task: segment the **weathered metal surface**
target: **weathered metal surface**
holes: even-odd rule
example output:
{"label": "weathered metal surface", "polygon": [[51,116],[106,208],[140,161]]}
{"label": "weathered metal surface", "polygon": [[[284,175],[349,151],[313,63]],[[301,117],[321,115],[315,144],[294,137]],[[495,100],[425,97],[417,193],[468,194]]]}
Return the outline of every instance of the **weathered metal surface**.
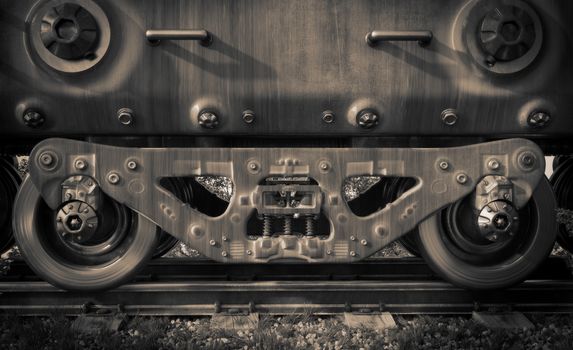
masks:
{"label": "weathered metal surface", "polygon": [[[61,183],[70,176],[79,174],[91,176],[106,194],[149,218],[160,227],[212,259],[227,262],[267,262],[273,260],[303,259],[309,262],[337,262],[356,261],[367,257],[414,228],[421,221],[436,211],[470,193],[481,178],[487,175],[501,175],[512,181],[515,187],[513,203],[518,209],[527,202],[543,174],[544,166],[543,152],[532,142],[519,138],[456,148],[430,149],[389,148],[385,149],[341,149],[330,148],[294,149],[166,148],[138,149],[115,147],[62,139],[49,139],[37,145],[30,156],[30,176],[51,209],[57,209],[61,202]],[[254,240],[248,238],[247,221],[260,198],[253,195],[263,179],[272,176],[306,176],[316,180],[322,192],[323,200],[322,212],[330,222],[331,229],[328,238],[294,236],[264,237]],[[365,217],[355,216],[341,196],[343,179],[358,175],[400,176],[416,178],[417,184],[396,201],[377,212]],[[162,177],[216,175],[229,177],[233,182],[235,190],[227,210],[219,217],[210,217],[192,208],[158,184]],[[79,171],[74,165],[79,158],[89,165]],[[488,165],[494,158],[502,164],[494,171]],[[523,165],[522,159],[525,154],[531,156],[531,164]],[[132,161],[138,164],[134,170],[126,166]],[[443,162],[448,162],[447,170],[439,166]],[[258,164],[255,169],[249,164]]]}
{"label": "weathered metal surface", "polygon": [[[447,136],[484,135],[495,138],[511,135],[539,136],[547,138],[569,136],[573,127],[573,67],[571,63],[573,28],[569,23],[573,13],[573,2],[566,0],[484,0],[404,1],[382,0],[188,0],[122,0],[44,0],[0,0],[0,30],[2,55],[0,59],[0,135],[38,136],[59,135],[291,135],[354,136],[367,135],[400,136],[443,135]],[[514,64],[501,61],[490,67],[483,62],[478,33],[485,30],[481,22],[491,9],[525,2],[534,12],[533,21],[540,29],[530,44],[533,50],[539,49],[531,64],[514,74],[501,74]],[[38,20],[51,6],[67,2],[80,4],[90,11],[100,26],[101,36],[93,57],[65,63],[41,46]],[[186,30],[205,30],[213,35],[213,42],[208,48],[194,41],[164,40],[158,45],[149,45],[145,31],[163,29]],[[423,47],[414,42],[383,42],[371,48],[365,41],[366,33],[373,32],[420,31],[433,32],[431,43]],[[356,115],[364,109],[375,111],[379,118],[378,126],[366,129],[357,126]],[[552,121],[543,129],[529,127],[527,121],[533,112],[549,113]],[[203,110],[218,115],[219,125],[213,129],[201,128],[197,118]],[[44,119],[36,128],[26,126],[23,117],[27,110],[37,110]],[[455,108],[458,118],[454,125],[442,123],[442,111]],[[118,120],[118,110],[128,108],[133,112],[128,123]],[[250,110],[257,118],[248,124],[242,117],[244,110]],[[323,112],[328,110],[334,115],[333,122],[323,122]],[[105,17],[94,8],[96,3]]]}

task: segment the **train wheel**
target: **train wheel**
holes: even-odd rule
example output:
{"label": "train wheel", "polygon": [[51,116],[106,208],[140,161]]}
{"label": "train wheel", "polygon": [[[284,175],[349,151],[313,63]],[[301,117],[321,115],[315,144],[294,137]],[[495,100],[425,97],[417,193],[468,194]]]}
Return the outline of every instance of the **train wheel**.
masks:
{"label": "train wheel", "polygon": [[516,212],[518,220],[514,222],[515,226],[509,226],[510,232],[505,240],[493,241],[485,238],[479,230],[478,217],[472,206],[472,196],[468,196],[422,222],[419,227],[419,238],[421,254],[431,268],[445,279],[456,285],[470,289],[498,289],[508,287],[522,281],[541,263],[546,259],[554,244],[557,227],[555,217],[556,202],[549,182],[544,178],[535,190],[528,204]]}
{"label": "train wheel", "polygon": [[416,257],[420,257],[420,250],[418,246],[418,242],[416,236],[418,231],[417,227],[400,238],[398,241],[408,252]]}
{"label": "train wheel", "polygon": [[11,158],[0,158],[0,255],[12,247],[14,242],[12,226],[11,222],[14,202],[21,180]]}
{"label": "train wheel", "polygon": [[567,161],[567,160],[571,159],[571,156],[569,155],[558,155],[553,158],[552,168],[553,166],[553,171],[556,171],[558,167]]}
{"label": "train wheel", "polygon": [[[558,207],[564,209],[573,210],[573,158],[569,158],[560,163],[551,176],[550,181],[553,187],[557,200]],[[573,253],[573,233],[569,232],[565,224],[560,224],[559,227],[557,239],[558,243],[565,249],[571,253]]]}
{"label": "train wheel", "polygon": [[[65,203],[60,210],[54,211],[47,206],[28,176],[23,182],[15,202],[13,224],[16,241],[27,263],[38,275],[54,285],[64,289],[89,291],[113,288],[131,279],[138,269],[146,263],[151,256],[156,246],[156,226],[144,217],[104,195],[100,211],[96,214],[86,203],[76,201]],[[97,220],[97,225],[89,225]],[[70,230],[76,230],[76,234],[72,234]],[[67,215],[62,222],[62,215]],[[68,225],[63,229],[62,224]]]}

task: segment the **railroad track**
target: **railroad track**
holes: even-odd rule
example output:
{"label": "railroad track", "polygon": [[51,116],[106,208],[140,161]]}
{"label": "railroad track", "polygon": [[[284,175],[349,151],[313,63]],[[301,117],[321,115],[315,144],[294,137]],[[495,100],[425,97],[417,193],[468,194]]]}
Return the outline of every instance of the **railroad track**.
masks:
{"label": "railroad track", "polygon": [[256,312],[274,314],[297,312],[312,312],[318,314],[334,314],[351,311],[364,313],[386,311],[397,314],[461,314],[479,310],[512,310],[530,313],[573,313],[573,279],[567,259],[551,258],[529,280],[511,289],[491,292],[469,292],[438,279],[420,259],[387,259],[348,265],[331,264],[313,265],[298,264],[272,265],[223,265],[207,261],[162,259],[152,262],[133,282],[111,291],[96,293],[65,292],[39,280],[23,262],[14,262],[8,274],[0,278],[0,311],[5,312],[33,315],[97,313],[104,314],[119,311],[132,315],[209,315],[219,312]]}

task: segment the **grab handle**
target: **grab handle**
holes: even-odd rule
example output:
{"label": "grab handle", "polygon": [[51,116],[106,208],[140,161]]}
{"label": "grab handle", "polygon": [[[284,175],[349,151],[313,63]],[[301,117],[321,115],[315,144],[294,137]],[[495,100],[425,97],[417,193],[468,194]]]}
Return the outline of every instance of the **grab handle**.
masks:
{"label": "grab handle", "polygon": [[212,35],[207,30],[201,29],[192,29],[188,30],[182,29],[171,30],[161,29],[148,29],[145,34],[148,41],[152,44],[158,44],[162,40],[190,40],[199,41],[200,44],[204,46],[208,46],[212,44],[213,39]]}
{"label": "grab handle", "polygon": [[417,41],[421,46],[425,46],[429,44],[433,38],[433,32],[428,30],[412,31],[381,31],[375,30],[370,32],[366,36],[366,41],[368,45],[372,46],[376,46],[378,43],[388,41]]}

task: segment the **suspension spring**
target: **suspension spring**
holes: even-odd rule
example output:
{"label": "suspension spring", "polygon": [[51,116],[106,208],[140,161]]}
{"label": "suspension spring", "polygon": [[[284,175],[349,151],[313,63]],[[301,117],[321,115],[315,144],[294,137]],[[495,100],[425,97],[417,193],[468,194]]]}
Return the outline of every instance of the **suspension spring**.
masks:
{"label": "suspension spring", "polygon": [[289,216],[285,216],[284,219],[284,228],[283,230],[285,235],[291,235],[292,233],[292,218]]}
{"label": "suspension spring", "polygon": [[272,231],[272,217],[269,215],[264,215],[263,218],[263,236],[269,237],[272,236],[273,232]]}
{"label": "suspension spring", "polygon": [[305,218],[306,220],[306,236],[315,236],[316,234],[316,233],[314,229],[315,228],[314,221],[314,216],[310,215]]}

